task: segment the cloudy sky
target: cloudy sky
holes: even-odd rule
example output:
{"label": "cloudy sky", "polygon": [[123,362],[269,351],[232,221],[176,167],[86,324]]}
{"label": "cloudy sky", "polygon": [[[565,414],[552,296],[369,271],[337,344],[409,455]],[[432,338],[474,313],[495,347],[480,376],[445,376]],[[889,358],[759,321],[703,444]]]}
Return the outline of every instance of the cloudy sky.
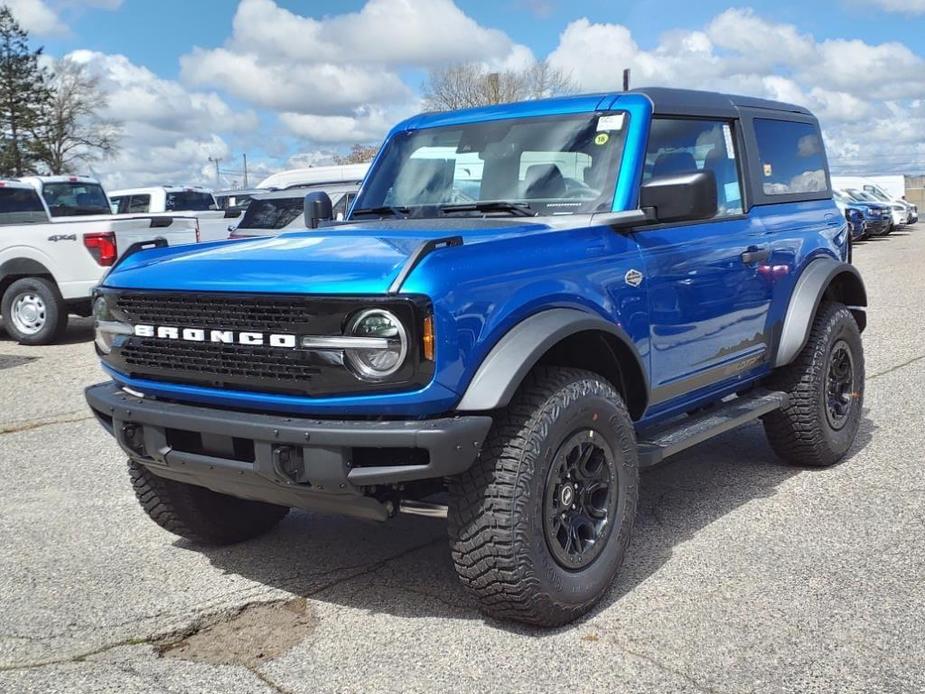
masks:
{"label": "cloudy sky", "polygon": [[109,96],[108,115],[124,122],[125,136],[118,158],[93,167],[110,188],[158,182],[215,183],[210,157],[221,159],[223,185],[241,183],[242,154],[247,153],[252,183],[263,174],[296,165],[325,162],[354,142],[377,142],[394,122],[420,109],[420,89],[429,68],[459,61],[480,61],[495,68],[518,67],[543,59],[570,73],[583,90],[619,89],[622,67],[631,67],[634,86],[655,85],[721,90],[780,99],[809,106],[822,120],[833,169],[838,173],[925,173],[925,0],[758,0],[738,6],[716,0],[492,0],[341,0],[5,0],[19,20],[49,55],[84,61],[99,75]]}

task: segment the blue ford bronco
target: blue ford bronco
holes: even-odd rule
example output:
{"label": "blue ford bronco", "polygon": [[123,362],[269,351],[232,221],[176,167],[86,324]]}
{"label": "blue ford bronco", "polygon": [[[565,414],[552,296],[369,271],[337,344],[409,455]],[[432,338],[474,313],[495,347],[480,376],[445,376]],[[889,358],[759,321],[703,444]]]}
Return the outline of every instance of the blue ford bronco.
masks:
{"label": "blue ford bronco", "polygon": [[561,625],[588,611],[607,590],[626,555],[636,512],[640,469],[733,428],[761,419],[773,451],[790,465],[832,466],[850,449],[862,417],[866,291],[851,256],[846,220],[834,203],[818,121],[804,108],[766,100],[686,90],[648,89],[417,115],[392,129],[344,223],[332,222],[330,200],[321,192],[305,196],[305,229],[269,238],[144,249],[127,254],[100,285],[95,299],[96,347],[111,381],[87,388],[86,398],[99,421],[125,451],[137,500],[154,521],[172,532],[201,543],[236,543],[270,530],[293,508],[386,521],[400,512],[447,516],[452,559],[463,584],[490,616],[543,625]]}

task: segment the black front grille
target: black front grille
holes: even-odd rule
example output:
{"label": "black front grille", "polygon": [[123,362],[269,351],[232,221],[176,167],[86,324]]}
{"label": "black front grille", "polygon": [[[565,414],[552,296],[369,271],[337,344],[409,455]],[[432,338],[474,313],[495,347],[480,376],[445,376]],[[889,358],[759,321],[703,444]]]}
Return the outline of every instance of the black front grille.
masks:
{"label": "black front grille", "polygon": [[291,361],[292,350],[280,350],[262,347],[178,342],[139,338],[132,341],[122,349],[121,355],[127,365],[140,371],[160,369],[167,365],[176,373],[201,374],[220,380],[230,377],[269,381],[297,381],[307,385],[310,380],[321,373],[320,367]]}
{"label": "black front grille", "polygon": [[404,366],[387,382],[373,383],[362,380],[347,366],[342,352],[275,348],[263,345],[248,345],[136,336],[117,339],[111,353],[103,357],[119,373],[151,380],[251,391],[321,396],[359,392],[376,392],[419,387],[427,383],[433,375],[433,363],[420,360],[418,340],[423,320],[430,309],[426,299],[418,297],[365,297],[337,298],[328,297],[175,293],[104,290],[102,294],[107,300],[116,319],[136,325],[202,329],[208,335],[213,331],[252,332],[287,335],[340,335],[352,315],[360,309],[379,307],[392,311],[406,326],[409,336],[409,354]]}
{"label": "black front grille", "polygon": [[295,326],[307,326],[319,317],[306,300],[298,298],[256,297],[176,294],[172,295],[142,294],[122,294],[117,299],[116,306],[133,324],[176,325],[197,328],[222,328],[228,330],[249,330],[273,332],[291,332]]}

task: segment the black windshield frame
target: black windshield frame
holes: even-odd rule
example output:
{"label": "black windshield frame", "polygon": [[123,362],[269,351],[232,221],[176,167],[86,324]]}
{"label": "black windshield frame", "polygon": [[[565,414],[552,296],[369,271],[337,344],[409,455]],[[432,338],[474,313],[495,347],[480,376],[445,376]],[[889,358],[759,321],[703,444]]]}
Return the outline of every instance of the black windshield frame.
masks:
{"label": "black windshield frame", "polygon": [[[371,170],[351,211],[350,220],[381,216],[382,212],[365,214],[362,210],[395,210],[386,216],[405,216],[415,218],[438,218],[453,214],[476,216],[513,216],[517,213],[498,204],[494,210],[452,210],[468,203],[510,203],[533,210],[538,215],[588,214],[611,211],[631,117],[627,111],[619,110],[500,119],[401,131],[391,137]],[[427,168],[440,171],[425,179],[423,174],[411,180],[416,184],[426,179],[424,194],[404,195],[398,192],[404,175],[413,167],[412,160],[427,174]],[[612,129],[600,129],[605,116],[620,125]],[[481,170],[470,179],[459,179],[460,170],[466,173],[480,166]],[[426,148],[431,148],[435,156],[413,157]],[[434,193],[429,186],[433,180],[439,180],[439,187]]]}

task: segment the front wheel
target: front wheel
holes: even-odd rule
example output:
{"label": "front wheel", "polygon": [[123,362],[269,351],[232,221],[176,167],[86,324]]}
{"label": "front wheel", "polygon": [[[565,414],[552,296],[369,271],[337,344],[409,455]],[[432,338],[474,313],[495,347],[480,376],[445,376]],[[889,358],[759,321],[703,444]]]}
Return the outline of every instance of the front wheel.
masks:
{"label": "front wheel", "polygon": [[128,465],[130,478],[138,501],[149,517],[164,529],[198,544],[209,545],[225,545],[239,542],[259,536],[276,526],[289,511],[287,507],[257,501],[242,499],[215,492],[207,488],[160,477],[142,464],[129,460]]}
{"label": "front wheel", "polygon": [[0,312],[3,316],[4,326],[9,335],[18,342],[25,345],[45,345],[54,342],[63,332],[66,327],[68,318],[67,308],[56,285],[49,280],[41,277],[29,277],[17,280],[10,285],[4,293],[0,305]]}
{"label": "front wheel", "polygon": [[497,417],[476,465],[450,482],[449,527],[453,559],[458,577],[488,615],[543,626],[563,625],[588,611],[606,592],[624,559],[635,516],[638,493],[638,460],[633,426],[622,399],[612,385],[594,373],[576,369],[540,368],[529,377],[507,409]]}
{"label": "front wheel", "polygon": [[791,464],[814,467],[831,466],[845,455],[855,439],[862,414],[865,375],[862,343],[857,323],[849,310],[841,303],[827,302],[820,305],[806,345],[794,362],[777,370],[770,385],[789,394],[788,407],[766,415],[763,419],[769,442],[776,453]]}

